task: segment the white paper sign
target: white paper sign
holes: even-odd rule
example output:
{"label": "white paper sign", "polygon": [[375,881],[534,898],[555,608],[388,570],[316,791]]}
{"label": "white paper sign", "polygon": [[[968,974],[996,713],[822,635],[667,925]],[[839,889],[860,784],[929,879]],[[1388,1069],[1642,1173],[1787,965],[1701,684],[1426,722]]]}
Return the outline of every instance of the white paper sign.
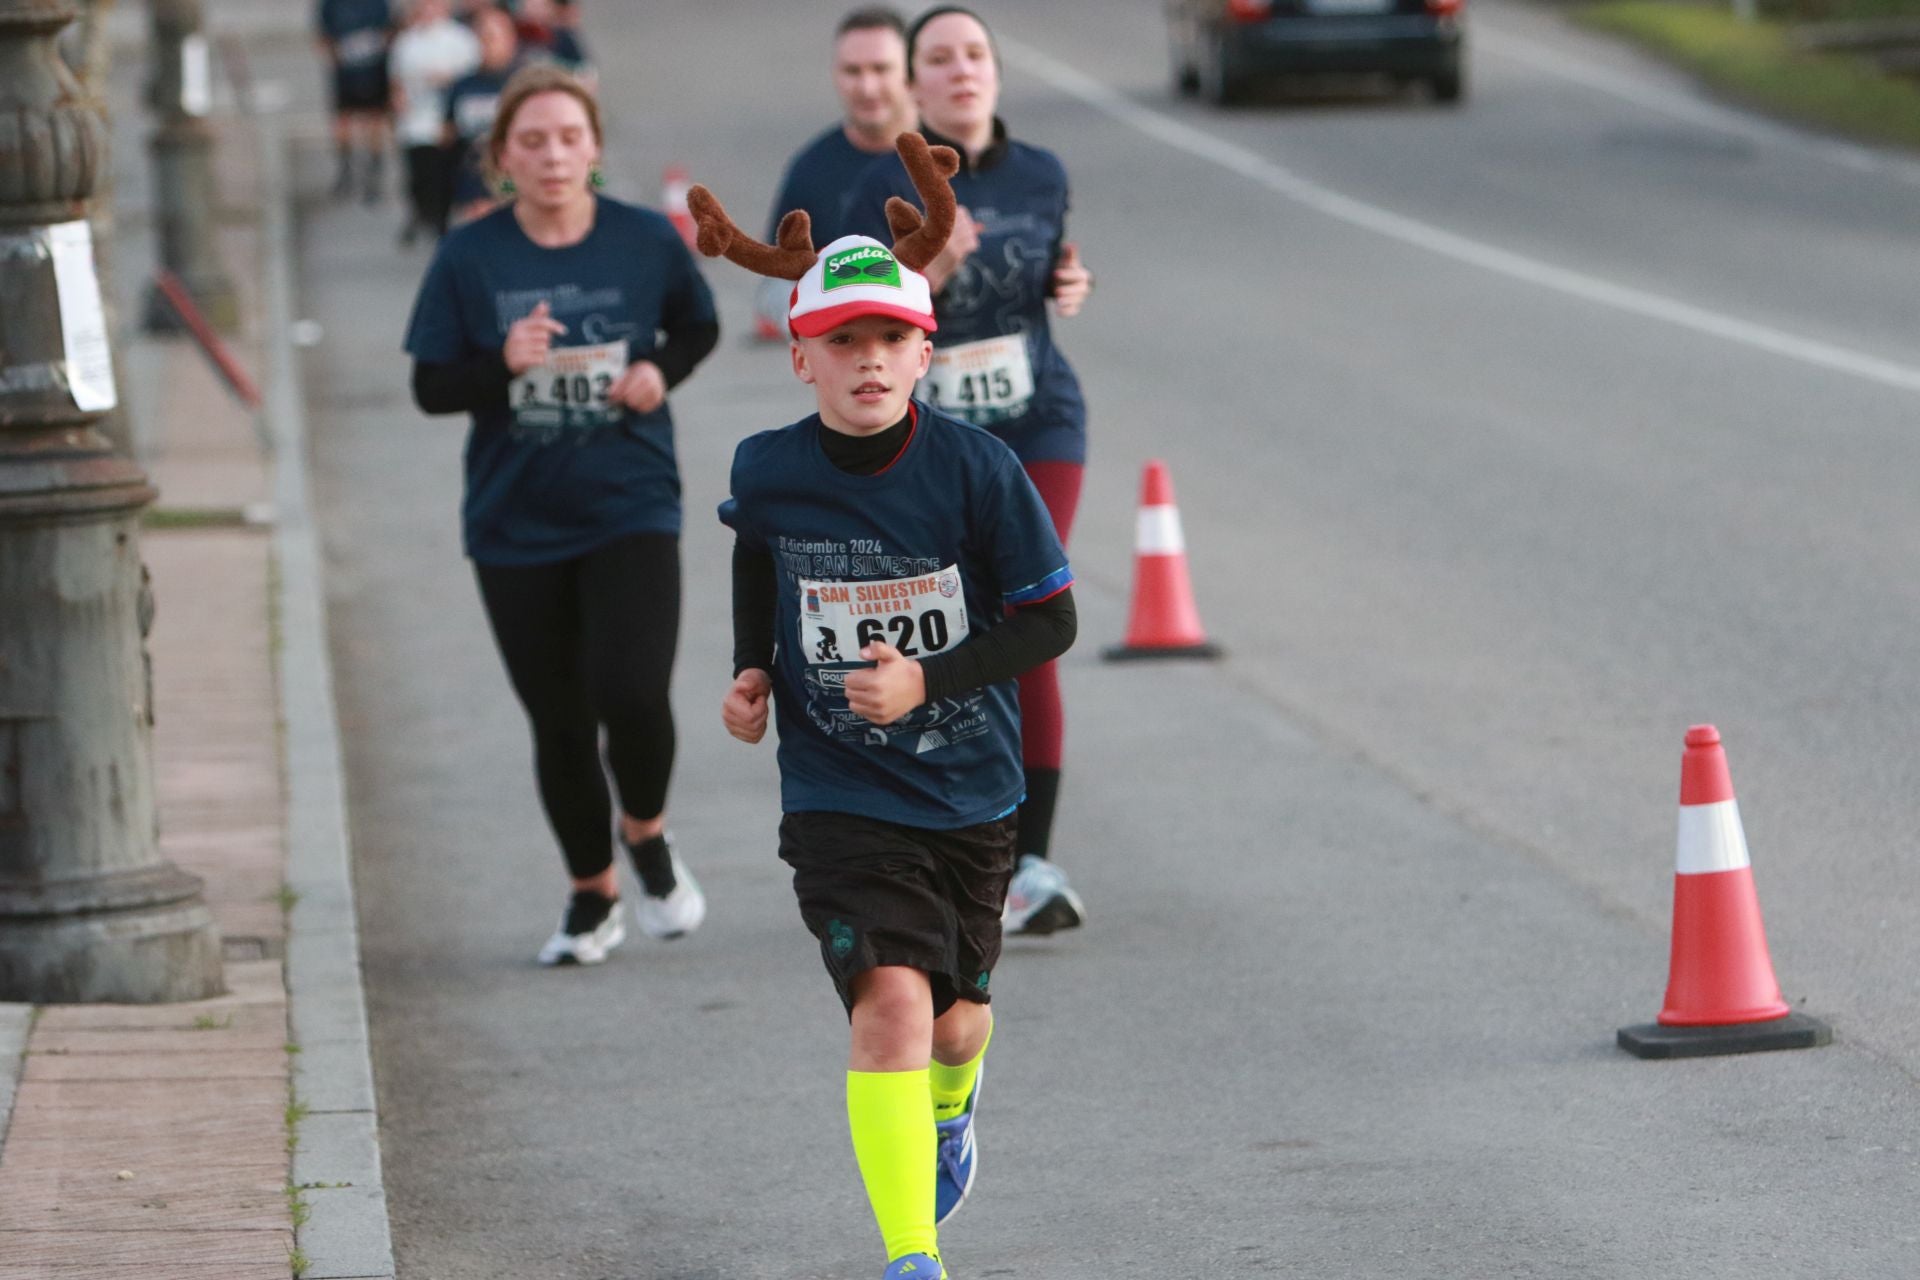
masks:
{"label": "white paper sign", "polygon": [[186,115],[201,117],[207,115],[212,103],[212,82],[209,44],[204,35],[192,32],[181,41],[181,108]]}
{"label": "white paper sign", "polygon": [[77,408],[88,413],[112,409],[117,402],[111,356],[110,340],[93,259],[90,224],[82,219],[45,228],[53,265],[63,334],[68,387]]}

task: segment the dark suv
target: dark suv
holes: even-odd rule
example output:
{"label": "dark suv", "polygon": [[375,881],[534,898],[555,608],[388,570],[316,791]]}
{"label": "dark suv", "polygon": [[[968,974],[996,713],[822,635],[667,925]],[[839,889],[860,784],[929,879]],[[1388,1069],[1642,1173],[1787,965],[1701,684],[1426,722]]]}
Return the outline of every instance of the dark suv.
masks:
{"label": "dark suv", "polygon": [[1404,82],[1426,82],[1439,102],[1460,102],[1464,91],[1464,0],[1165,0],[1175,81],[1181,93],[1197,93],[1222,106],[1240,100],[1255,81],[1292,74],[1379,73]]}

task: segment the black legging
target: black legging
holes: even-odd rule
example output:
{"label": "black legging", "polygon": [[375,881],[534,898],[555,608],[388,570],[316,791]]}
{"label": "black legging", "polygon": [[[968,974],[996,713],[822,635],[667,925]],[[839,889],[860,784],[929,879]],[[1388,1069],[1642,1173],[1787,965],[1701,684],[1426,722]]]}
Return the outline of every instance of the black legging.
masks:
{"label": "black legging", "polygon": [[675,750],[675,731],[667,692],[676,649],[681,587],[677,536],[642,533],[569,560],[533,566],[474,565],[483,601],[512,685],[528,714],[534,738],[536,775],[543,806],[573,878],[598,876],[612,864],[612,810],[600,748],[601,728],[606,734],[606,758],[624,813],[644,821],[662,813]]}

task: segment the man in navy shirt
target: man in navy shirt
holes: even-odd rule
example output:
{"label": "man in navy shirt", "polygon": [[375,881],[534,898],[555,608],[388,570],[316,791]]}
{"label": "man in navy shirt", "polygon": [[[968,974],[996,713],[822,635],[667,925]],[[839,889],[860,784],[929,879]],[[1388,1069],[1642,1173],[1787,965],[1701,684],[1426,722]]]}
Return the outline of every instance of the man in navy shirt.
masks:
{"label": "man in navy shirt", "polygon": [[363,196],[369,204],[379,200],[390,113],[390,85],[387,70],[387,54],[394,27],[388,0],[319,0],[315,14],[317,34],[332,71],[333,134],[338,162],[333,195],[344,196],[351,192],[353,143],[358,136],[365,169]]}
{"label": "man in navy shirt", "polygon": [[[878,156],[891,154],[896,136],[915,126],[915,111],[907,86],[903,19],[889,7],[868,7],[849,12],[836,27],[833,60],[833,81],[842,105],[842,119],[822,132],[790,159],[769,216],[767,240],[772,242],[780,218],[798,208],[810,214],[813,243],[824,244],[840,235],[841,205],[861,172]],[[784,282],[768,281],[756,304],[756,331],[763,340],[785,342],[787,294]]]}

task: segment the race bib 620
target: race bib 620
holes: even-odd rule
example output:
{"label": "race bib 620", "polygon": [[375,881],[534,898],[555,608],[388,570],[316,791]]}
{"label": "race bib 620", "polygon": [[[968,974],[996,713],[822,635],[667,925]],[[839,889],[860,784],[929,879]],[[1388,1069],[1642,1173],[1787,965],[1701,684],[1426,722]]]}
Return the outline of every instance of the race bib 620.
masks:
{"label": "race bib 620", "polygon": [[907,578],[869,581],[799,581],[799,651],[810,665],[858,663],[860,649],[876,640],[890,644],[905,657],[914,658],[947,650],[967,638],[969,625],[960,573],[954,565],[936,572]]}

